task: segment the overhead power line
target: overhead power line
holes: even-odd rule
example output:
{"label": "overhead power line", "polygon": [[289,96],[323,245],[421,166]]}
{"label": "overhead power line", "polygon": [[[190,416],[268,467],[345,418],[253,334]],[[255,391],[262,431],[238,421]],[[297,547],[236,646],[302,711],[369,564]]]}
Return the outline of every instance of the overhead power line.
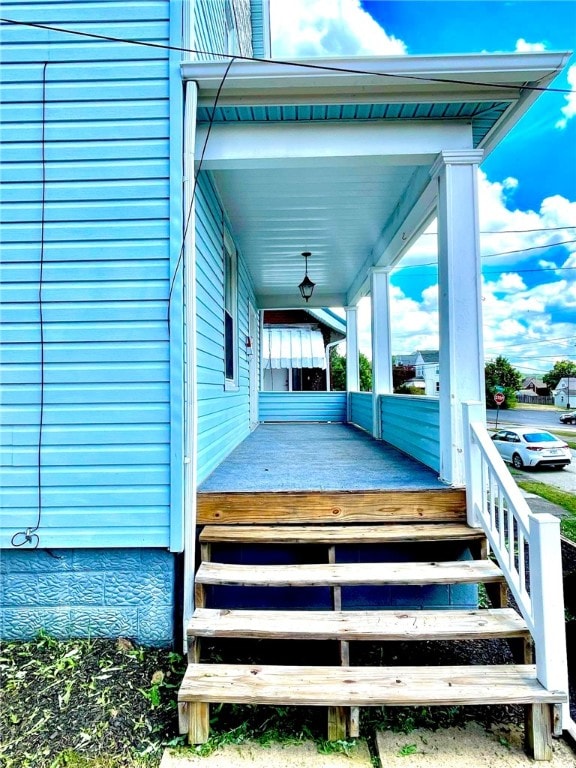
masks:
{"label": "overhead power line", "polygon": [[[507,89],[517,91],[519,86],[510,84],[468,80],[456,78],[436,77],[385,72],[375,72],[357,68],[339,67],[335,65],[315,64],[308,62],[261,58],[236,54],[225,54],[207,50],[188,48],[160,43],[123,38],[95,33],[84,32],[36,22],[27,22],[6,18],[0,18],[1,23],[35,28],[108,42],[140,46],[164,50],[172,50],[206,56],[211,56],[226,60],[231,59],[297,67],[305,69],[328,71],[349,74],[353,74],[429,82],[447,83],[461,85],[474,85],[482,87]],[[571,94],[573,89],[528,85],[522,85],[521,90],[526,91],[549,92],[564,94]]]}

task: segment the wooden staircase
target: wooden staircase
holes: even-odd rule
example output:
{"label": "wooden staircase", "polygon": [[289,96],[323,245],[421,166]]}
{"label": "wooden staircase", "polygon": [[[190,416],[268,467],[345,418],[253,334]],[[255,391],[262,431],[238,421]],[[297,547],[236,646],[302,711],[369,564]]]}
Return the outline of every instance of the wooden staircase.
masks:
{"label": "wooden staircase", "polygon": [[[230,524],[205,525],[200,534],[201,562],[196,575],[196,610],[188,626],[189,664],[178,695],[181,731],[188,732],[190,743],[202,743],[209,738],[209,703],[239,703],[328,707],[328,739],[359,736],[359,706],[373,706],[526,704],[528,745],[536,760],[550,760],[555,705],[565,700],[564,694],[546,690],[536,678],[530,634],[521,616],[506,606],[506,588],[501,570],[487,557],[484,535],[462,522],[375,523],[370,521],[360,524]],[[349,642],[377,642],[419,640],[474,640],[489,638],[506,638],[516,643],[517,664],[485,666],[371,667],[350,666]],[[484,583],[494,605],[491,609],[409,610],[346,610],[341,603],[345,589],[355,586],[477,584]],[[333,641],[339,645],[339,664],[314,666],[203,663],[201,651],[202,638]],[[206,607],[210,589],[227,585],[244,588],[305,587],[328,587],[332,597],[332,610],[237,609]],[[415,544],[429,542],[431,551],[445,542],[459,542],[475,559],[432,562],[338,562],[338,546]],[[213,552],[221,544],[260,548],[286,546],[312,548],[319,562],[310,562],[307,555],[300,564],[244,564],[214,561]]]}

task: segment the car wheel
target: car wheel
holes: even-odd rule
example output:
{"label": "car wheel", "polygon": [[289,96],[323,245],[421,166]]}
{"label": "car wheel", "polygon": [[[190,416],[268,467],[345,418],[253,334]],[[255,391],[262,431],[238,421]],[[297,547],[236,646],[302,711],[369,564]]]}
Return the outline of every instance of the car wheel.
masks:
{"label": "car wheel", "polygon": [[512,458],[512,465],[517,469],[522,469],[524,466],[522,459],[519,454],[515,453]]}

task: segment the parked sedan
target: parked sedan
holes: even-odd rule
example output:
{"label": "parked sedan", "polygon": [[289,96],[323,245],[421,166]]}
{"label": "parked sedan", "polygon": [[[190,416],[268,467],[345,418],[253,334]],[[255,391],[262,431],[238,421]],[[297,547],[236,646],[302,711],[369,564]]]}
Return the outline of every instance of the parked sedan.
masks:
{"label": "parked sedan", "polygon": [[520,469],[524,467],[540,467],[563,468],[571,463],[571,453],[567,444],[557,438],[551,433],[533,428],[527,427],[526,428],[506,429],[500,430],[491,436],[498,451],[504,460],[512,464],[515,468]]}
{"label": "parked sedan", "polygon": [[560,422],[570,424],[576,424],[576,411],[568,411],[559,417]]}

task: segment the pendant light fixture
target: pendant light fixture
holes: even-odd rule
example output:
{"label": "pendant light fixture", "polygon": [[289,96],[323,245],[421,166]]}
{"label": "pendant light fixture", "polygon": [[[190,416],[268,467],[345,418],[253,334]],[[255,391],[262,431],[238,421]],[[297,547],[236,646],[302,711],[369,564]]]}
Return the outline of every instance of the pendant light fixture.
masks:
{"label": "pendant light fixture", "polygon": [[302,297],[307,303],[312,296],[315,285],[316,284],[309,279],[307,272],[307,265],[308,259],[311,255],[311,252],[306,251],[301,254],[305,259],[305,275],[302,281],[298,286]]}

